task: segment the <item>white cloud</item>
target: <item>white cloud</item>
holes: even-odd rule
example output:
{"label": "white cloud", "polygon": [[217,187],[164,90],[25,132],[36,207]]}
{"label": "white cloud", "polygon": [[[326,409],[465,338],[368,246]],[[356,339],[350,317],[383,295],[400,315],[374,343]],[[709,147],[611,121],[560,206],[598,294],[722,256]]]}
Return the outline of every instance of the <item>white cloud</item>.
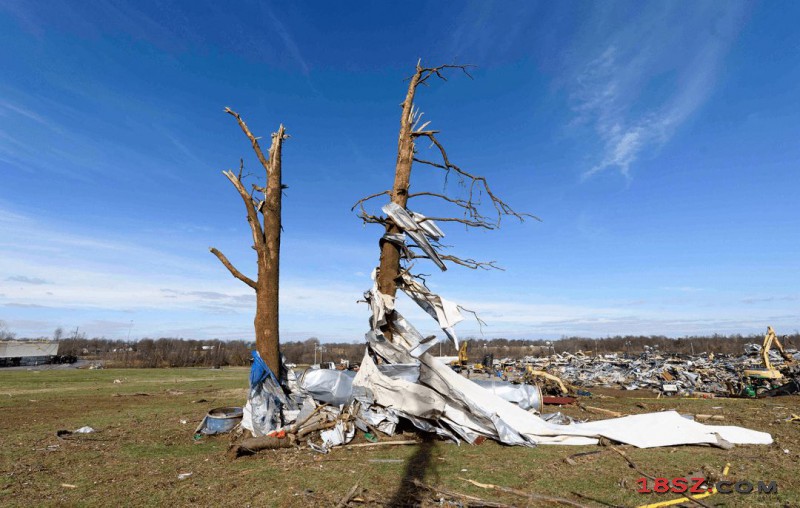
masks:
{"label": "white cloud", "polygon": [[[76,233],[74,225],[43,221],[5,209],[0,202],[0,221],[4,234],[0,239],[0,248],[4,254],[0,259],[0,316],[14,326],[21,326],[20,334],[38,336],[63,323],[64,319],[79,320],[82,329],[95,329],[86,333],[118,335],[120,330],[104,325],[123,313],[136,318],[138,333],[163,336],[172,332],[185,336],[202,336],[207,333],[222,337],[249,337],[255,300],[253,291],[231,277],[215,258],[202,249],[169,251],[144,241],[118,239],[103,231]],[[317,336],[361,336],[358,327],[366,323],[365,307],[355,304],[365,289],[356,281],[343,283],[333,282],[323,276],[298,278],[287,274],[282,278],[280,307],[285,330],[289,333],[312,326],[318,327]],[[36,323],[33,329],[24,323]],[[173,234],[176,244],[181,240]],[[112,317],[103,320],[98,315]]]}
{"label": "white cloud", "polygon": [[577,66],[571,81],[571,97],[576,117],[572,125],[591,125],[603,145],[602,159],[582,174],[584,179],[608,169],[615,169],[628,179],[633,164],[647,151],[657,150],[670,139],[681,124],[704,103],[712,92],[726,54],[740,27],[746,3],[728,3],[690,11],[675,3],[672,7],[662,5],[644,10],[641,15],[600,44],[602,49]]}

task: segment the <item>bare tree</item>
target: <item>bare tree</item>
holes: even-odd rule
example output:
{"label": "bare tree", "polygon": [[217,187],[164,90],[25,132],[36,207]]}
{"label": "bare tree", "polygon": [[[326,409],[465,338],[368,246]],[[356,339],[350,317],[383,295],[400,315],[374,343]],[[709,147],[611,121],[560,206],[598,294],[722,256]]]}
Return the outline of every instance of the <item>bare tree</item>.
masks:
{"label": "bare tree", "polygon": [[281,161],[283,141],[288,137],[282,124],[271,137],[271,145],[266,157],[261,148],[258,137],[254,136],[240,115],[226,107],[225,112],[233,116],[250,142],[257,157],[266,174],[266,182],[263,187],[252,183],[249,191],[242,180],[248,175],[243,175],[244,165],[241,159],[238,173],[228,170],[222,171],[237,191],[243,201],[253,239],[253,245],[257,258],[257,278],[253,280],[234,267],[224,254],[215,248],[209,249],[234,276],[256,291],[256,312],[254,322],[256,338],[256,348],[264,361],[275,374],[279,374],[279,263],[281,228],[281,203],[283,190]]}
{"label": "bare tree", "polygon": [[7,326],[5,321],[0,320],[0,340],[13,340],[16,336],[16,334],[10,331]]}
{"label": "bare tree", "polygon": [[[368,213],[364,206],[367,201],[384,195],[389,196],[390,202],[403,210],[407,210],[409,200],[424,197],[435,199],[455,208],[461,216],[425,217],[415,213],[412,219],[425,230],[424,222],[456,222],[472,228],[497,229],[503,216],[511,216],[523,222],[526,217],[538,219],[532,215],[517,212],[492,192],[485,177],[468,172],[452,162],[444,146],[437,137],[439,131],[428,129],[430,121],[422,123],[423,114],[414,102],[417,89],[421,86],[428,86],[431,79],[447,80],[445,74],[453,70],[460,71],[470,78],[469,70],[472,65],[442,65],[434,67],[424,67],[419,61],[411,78],[402,107],[394,182],[392,188],[360,199],[352,208],[360,207],[360,216],[366,223],[377,223],[385,226],[385,233],[380,242],[381,252],[377,280],[378,291],[394,299],[402,273],[401,260],[432,259],[442,270],[446,270],[445,261],[474,269],[485,269],[498,268],[493,261],[485,262],[440,253],[444,246],[439,243],[435,233],[432,238],[428,233],[426,241],[406,246],[404,242],[394,240],[405,231],[392,217],[378,216]],[[448,176],[455,175],[459,186],[464,190],[463,195],[459,197],[442,192],[409,192],[412,167],[414,162],[443,172],[446,188]],[[415,142],[421,138],[429,142],[438,160],[431,160],[420,157]],[[388,324],[380,330],[391,340],[392,331]],[[489,199],[485,203],[491,211],[483,212],[482,200],[485,196]],[[432,246],[420,245],[428,240],[434,242]]]}

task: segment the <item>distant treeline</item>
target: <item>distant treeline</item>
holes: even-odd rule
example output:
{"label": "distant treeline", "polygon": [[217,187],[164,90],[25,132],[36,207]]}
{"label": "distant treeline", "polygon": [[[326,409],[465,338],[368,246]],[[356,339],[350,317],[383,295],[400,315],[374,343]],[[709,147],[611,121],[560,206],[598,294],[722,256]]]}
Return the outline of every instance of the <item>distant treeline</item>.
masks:
{"label": "distant treeline", "polygon": [[[246,341],[196,340],[170,338],[146,339],[131,341],[79,337],[60,339],[59,355],[76,355],[81,359],[104,361],[107,366],[128,367],[185,367],[246,366],[250,364],[250,355],[255,343]],[[550,340],[494,339],[465,338],[470,361],[481,361],[486,354],[493,354],[495,358],[519,358],[565,352],[574,353],[580,351],[592,355],[618,353],[637,355],[648,349],[665,353],[692,354],[710,353],[739,355],[744,353],[744,345],[751,343],[761,344],[763,336],[715,335],[674,339],[663,336],[620,336],[598,339],[571,337]],[[316,337],[301,341],[290,341],[281,343],[281,350],[289,363],[308,364],[346,360],[352,363],[360,362],[364,353],[364,342],[321,342]],[[456,356],[458,351],[450,344],[434,345],[431,351],[434,355]],[[795,334],[788,337],[786,346],[796,348],[800,343],[800,335]]]}

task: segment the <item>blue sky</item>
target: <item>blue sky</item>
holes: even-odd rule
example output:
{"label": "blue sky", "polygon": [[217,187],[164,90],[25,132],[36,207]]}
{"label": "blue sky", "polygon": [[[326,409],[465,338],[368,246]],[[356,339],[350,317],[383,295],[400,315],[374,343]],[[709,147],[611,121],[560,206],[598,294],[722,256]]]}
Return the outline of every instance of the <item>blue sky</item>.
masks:
{"label": "blue sky", "polygon": [[[474,81],[459,74],[421,90],[416,101],[458,165],[489,177],[493,189],[518,209],[539,215],[543,222],[505,223],[503,230],[468,232],[449,224],[444,227],[455,254],[497,261],[506,271],[485,273],[456,268],[429,278],[433,290],[479,313],[486,322],[484,337],[542,338],[566,335],[760,333],[771,323],[780,333],[798,330],[800,303],[800,144],[800,34],[794,25],[800,11],[797,3],[721,2],[322,3],[216,2],[33,2],[0,0],[0,318],[20,336],[50,335],[57,326],[115,338],[154,336],[252,338],[253,295],[206,250],[218,246],[241,270],[252,275],[255,264],[241,202],[221,172],[245,158],[246,168],[258,169],[247,142],[223,107],[239,111],[256,134],[267,137],[282,122],[292,136],[283,148],[285,183],[281,318],[283,339],[360,340],[367,328],[367,308],[356,302],[371,283],[368,275],[377,262],[379,229],[363,225],[348,209],[359,197],[388,188],[392,180],[401,102],[415,63],[475,63]],[[412,190],[442,190],[442,181],[419,167],[412,178]],[[436,332],[435,324],[403,300],[402,309],[422,331]],[[480,333],[469,319],[458,326],[462,337]],[[420,201],[415,211],[432,215],[436,205]]]}

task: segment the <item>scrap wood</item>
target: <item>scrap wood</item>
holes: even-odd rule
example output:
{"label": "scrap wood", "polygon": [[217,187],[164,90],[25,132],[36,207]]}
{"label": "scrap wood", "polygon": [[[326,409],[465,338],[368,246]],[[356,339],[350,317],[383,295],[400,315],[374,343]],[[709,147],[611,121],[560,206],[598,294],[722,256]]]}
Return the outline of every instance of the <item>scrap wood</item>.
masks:
{"label": "scrap wood", "polygon": [[623,413],[601,408],[599,408],[578,403],[577,405],[582,409],[589,412],[603,414],[608,415],[614,417],[619,417],[623,416]]}
{"label": "scrap wood", "polygon": [[504,503],[489,501],[473,496],[453,491],[440,487],[435,487],[425,484],[416,478],[411,481],[416,486],[425,489],[433,493],[451,498],[459,499],[464,501],[463,506],[468,507],[481,508],[479,507],[492,508],[513,508],[512,506]]}
{"label": "scrap wood", "polygon": [[228,452],[231,458],[236,458],[241,456],[254,454],[261,450],[268,449],[290,448],[295,444],[295,437],[291,434],[286,434],[286,437],[281,438],[273,436],[264,436],[244,439],[239,443],[230,447]]}
{"label": "scrap wood", "polygon": [[586,499],[586,500],[594,502],[604,506],[608,506],[614,508],[624,508],[624,507],[607,502],[581,493],[575,491],[571,491],[570,493],[582,499]]}
{"label": "scrap wood", "polygon": [[315,408],[312,412],[301,421],[296,422],[286,427],[286,431],[291,433],[295,433],[313,417],[323,408],[327,406],[327,404],[321,404]]}
{"label": "scrap wood", "polygon": [[720,415],[699,414],[695,414],[697,415],[694,415],[695,420],[724,420],[725,418],[724,416]]}
{"label": "scrap wood", "polygon": [[564,462],[565,462],[571,465],[577,465],[577,463],[574,459],[585,456],[593,455],[601,453],[606,450],[600,449],[602,450],[596,450],[584,452],[576,453],[564,458]]}
{"label": "scrap wood", "polygon": [[350,500],[354,498],[359,490],[359,483],[357,482],[345,495],[336,506],[336,508],[344,508],[350,501]]}
{"label": "scrap wood", "polygon": [[581,508],[584,508],[584,505],[562,498],[543,495],[530,493],[507,487],[497,485],[480,483],[474,480],[462,478],[458,478],[480,488],[497,490],[501,492],[512,494],[529,499],[529,500],[543,502],[559,504]]}
{"label": "scrap wood", "polygon": [[419,444],[420,442],[416,440],[396,440],[394,441],[387,441],[373,442],[352,444],[341,446],[336,447],[333,449],[340,448],[349,448],[366,447],[388,445],[408,445]]}
{"label": "scrap wood", "polygon": [[620,455],[627,461],[630,466],[640,474],[654,481],[655,481],[655,477],[644,472],[640,469],[638,467],[628,455],[622,450],[612,445],[608,445],[611,449]]}
{"label": "scrap wood", "polygon": [[333,422],[316,423],[312,425],[306,427],[302,429],[297,432],[297,437],[301,438],[309,434],[314,431],[323,430],[335,427],[337,425],[337,421],[331,421]]}

